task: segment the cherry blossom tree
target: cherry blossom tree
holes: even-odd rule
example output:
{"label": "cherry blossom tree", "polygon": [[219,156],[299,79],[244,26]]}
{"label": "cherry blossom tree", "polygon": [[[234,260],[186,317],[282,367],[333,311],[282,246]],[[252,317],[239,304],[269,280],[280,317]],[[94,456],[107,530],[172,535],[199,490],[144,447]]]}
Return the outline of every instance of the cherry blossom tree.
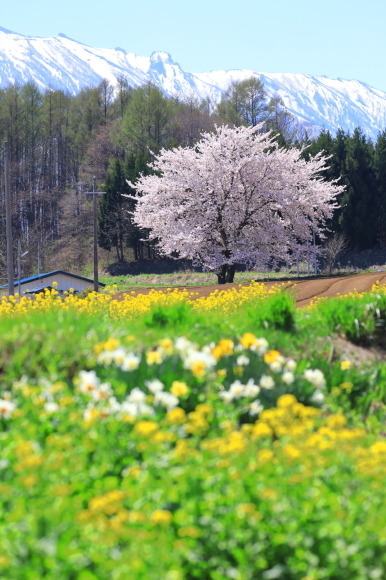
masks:
{"label": "cherry blossom tree", "polygon": [[309,243],[313,230],[322,239],[326,219],[330,218],[336,205],[334,199],[344,189],[335,182],[325,182],[319,173],[326,168],[326,158],[319,154],[306,162],[298,149],[281,149],[269,133],[262,133],[262,124],[252,127],[216,127],[215,132],[203,134],[201,140],[193,147],[160,151],[151,166],[154,174],[140,177],[134,186],[137,192],[134,222],[139,226],[150,230],[150,239],[156,240],[161,254],[191,259],[206,270],[217,272],[219,284],[233,281],[236,264],[245,264],[247,268],[291,261],[291,256],[300,256],[304,259],[314,257],[314,250]]}

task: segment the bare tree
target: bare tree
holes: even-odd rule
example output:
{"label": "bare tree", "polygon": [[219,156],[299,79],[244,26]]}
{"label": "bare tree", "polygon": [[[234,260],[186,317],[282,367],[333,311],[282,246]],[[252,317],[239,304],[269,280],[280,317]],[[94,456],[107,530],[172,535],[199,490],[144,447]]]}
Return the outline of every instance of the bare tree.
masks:
{"label": "bare tree", "polygon": [[348,242],[346,236],[343,234],[337,234],[335,233],[326,240],[324,245],[326,270],[327,270],[329,275],[331,275],[334,265],[337,259],[347,251],[348,247]]}

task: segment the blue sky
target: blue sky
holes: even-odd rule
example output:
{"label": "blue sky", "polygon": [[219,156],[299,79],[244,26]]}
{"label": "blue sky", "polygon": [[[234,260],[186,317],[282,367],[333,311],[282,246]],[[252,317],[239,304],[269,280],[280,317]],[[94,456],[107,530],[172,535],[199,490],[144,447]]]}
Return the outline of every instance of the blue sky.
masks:
{"label": "blue sky", "polygon": [[145,56],[156,50],[167,51],[186,71],[199,72],[221,69],[251,69],[262,72],[296,72],[335,78],[358,79],[386,92],[386,35],[384,30],[386,19],[386,0],[211,0],[178,1],[174,0],[43,0],[17,0],[2,4],[0,14],[0,26],[22,34],[46,37],[62,32],[76,40],[95,47],[121,47],[130,52]]}

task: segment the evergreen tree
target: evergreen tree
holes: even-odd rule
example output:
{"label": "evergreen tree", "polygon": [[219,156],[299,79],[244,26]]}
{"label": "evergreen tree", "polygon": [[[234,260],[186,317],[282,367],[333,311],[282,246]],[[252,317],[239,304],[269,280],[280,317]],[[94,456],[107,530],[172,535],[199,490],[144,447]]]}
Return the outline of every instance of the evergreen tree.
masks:
{"label": "evergreen tree", "polygon": [[[334,139],[330,132],[323,130],[316,139],[312,141],[306,150],[307,155],[315,156],[317,153],[322,152],[329,158],[327,162],[328,169],[322,172],[322,176],[329,181],[335,180],[339,179],[339,184],[348,187],[347,173],[345,165],[346,159],[346,142],[349,136],[341,129],[339,129]],[[342,233],[342,228],[341,224],[342,206],[334,212],[332,217],[327,224],[328,228],[333,232],[338,233]],[[336,201],[341,205],[343,201],[343,193],[337,196]]]}
{"label": "evergreen tree", "polygon": [[362,250],[374,247],[377,241],[377,226],[378,222],[377,207],[377,186],[373,164],[373,153],[374,148],[371,141],[367,140],[360,128],[356,128],[352,137],[348,138],[346,142],[346,157],[345,162],[348,183],[347,188],[342,197],[341,203],[342,207],[340,221],[343,233],[345,233],[352,248],[356,250]]}
{"label": "evergreen tree", "polygon": [[379,240],[383,248],[386,246],[386,130],[385,130],[379,134],[375,145],[374,156],[374,167],[377,183],[377,208],[379,208],[378,213],[378,224]]}
{"label": "evergreen tree", "polygon": [[[132,218],[136,205],[136,201],[131,199],[128,202],[128,212],[129,220],[127,234],[127,245],[133,249],[136,260],[143,258],[144,244],[143,240],[148,237],[148,230],[141,229],[134,223]],[[142,175],[149,175],[151,172],[148,166],[151,157],[139,151],[136,153],[132,153],[128,156],[124,168],[125,178],[132,183],[136,183],[137,179]],[[129,196],[137,196],[137,190],[131,187],[126,183]],[[149,251],[149,242],[147,242],[148,246]]]}
{"label": "evergreen tree", "polygon": [[118,262],[124,262],[124,245],[126,245],[128,236],[128,227],[130,223],[129,217],[127,211],[127,204],[122,194],[127,194],[129,189],[125,179],[124,170],[120,160],[116,157],[112,162],[106,177],[105,188],[106,193],[99,202],[98,223],[98,240],[99,246],[107,250],[115,249]]}

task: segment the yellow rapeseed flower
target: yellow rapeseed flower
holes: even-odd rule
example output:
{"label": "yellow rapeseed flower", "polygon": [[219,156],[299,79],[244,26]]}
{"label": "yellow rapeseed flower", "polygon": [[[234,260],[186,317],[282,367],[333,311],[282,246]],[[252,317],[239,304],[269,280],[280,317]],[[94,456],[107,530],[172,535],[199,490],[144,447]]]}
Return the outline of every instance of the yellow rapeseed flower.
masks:
{"label": "yellow rapeseed flower", "polygon": [[351,368],[352,364],[352,362],[347,360],[343,360],[345,361],[342,361],[340,366],[341,368],[341,370],[347,370]]}
{"label": "yellow rapeseed flower", "polygon": [[280,352],[276,350],[268,350],[264,355],[264,360],[266,364],[270,364],[276,361],[280,355]]}
{"label": "yellow rapeseed flower", "polygon": [[153,524],[161,524],[166,525],[171,523],[173,517],[171,512],[167,510],[155,510],[152,514],[150,518],[150,522]]}
{"label": "yellow rapeseed flower", "polygon": [[180,424],[186,421],[186,414],[185,412],[182,408],[176,407],[167,412],[167,418],[170,423],[175,424]]}
{"label": "yellow rapeseed flower", "polygon": [[196,406],[195,411],[202,414],[209,414],[213,412],[213,410],[214,410],[212,405],[205,403],[204,403]]}
{"label": "yellow rapeseed flower", "polygon": [[170,355],[173,351],[174,345],[173,346],[173,341],[169,338],[164,338],[159,341],[159,344],[161,348],[166,354]]}
{"label": "yellow rapeseed flower", "polygon": [[270,499],[274,500],[275,499],[278,497],[278,494],[274,489],[270,488],[264,488],[260,493],[260,495],[261,499],[265,500]]}
{"label": "yellow rapeseed flower", "polygon": [[135,425],[134,429],[136,433],[145,437],[147,437],[151,435],[156,431],[158,430],[158,424],[154,421],[148,421],[142,420],[144,421],[140,421]]}
{"label": "yellow rapeseed flower", "polygon": [[155,351],[148,351],[146,354],[146,361],[148,365],[159,364],[161,364],[163,360],[161,353],[157,350],[153,350]]}
{"label": "yellow rapeseed flower", "polygon": [[268,449],[262,449],[258,451],[257,456],[259,463],[266,464],[264,463],[272,462],[274,458],[274,454],[272,450]]}
{"label": "yellow rapeseed flower", "polygon": [[295,445],[291,444],[288,444],[283,447],[283,451],[286,456],[292,459],[294,459],[300,457],[301,453],[301,452]]}
{"label": "yellow rapeseed flower", "polygon": [[196,377],[201,378],[205,375],[206,369],[206,365],[204,361],[196,361],[196,362],[192,364],[191,369],[192,372]]}
{"label": "yellow rapeseed flower", "polygon": [[277,401],[277,407],[280,408],[285,408],[290,407],[296,404],[297,400],[295,396],[291,394],[287,394],[280,396],[278,400]]}
{"label": "yellow rapeseed flower", "polygon": [[237,512],[242,515],[247,514],[255,513],[256,507],[253,503],[242,503],[237,506]]}
{"label": "yellow rapeseed flower", "polygon": [[251,434],[252,438],[257,438],[270,437],[273,435],[273,431],[270,426],[266,423],[262,422],[256,422],[256,423],[253,427]]}
{"label": "yellow rapeseed flower", "polygon": [[170,391],[174,396],[179,397],[186,395],[189,391],[189,389],[185,382],[177,381],[173,381]]}
{"label": "yellow rapeseed flower", "polygon": [[246,333],[241,337],[240,342],[244,349],[249,349],[252,345],[256,344],[257,340],[255,336],[251,333]]}
{"label": "yellow rapeseed flower", "polygon": [[344,415],[340,414],[332,414],[334,415],[330,415],[327,419],[327,426],[331,429],[338,430],[336,429],[341,429],[346,425],[347,421]]}
{"label": "yellow rapeseed flower", "polygon": [[197,528],[193,526],[185,526],[187,527],[180,528],[178,531],[178,535],[181,537],[189,537],[194,539],[198,538],[201,534],[201,531]]}
{"label": "yellow rapeseed flower", "polygon": [[378,441],[370,447],[370,449],[371,453],[376,454],[381,454],[385,453],[386,455],[386,441]]}

